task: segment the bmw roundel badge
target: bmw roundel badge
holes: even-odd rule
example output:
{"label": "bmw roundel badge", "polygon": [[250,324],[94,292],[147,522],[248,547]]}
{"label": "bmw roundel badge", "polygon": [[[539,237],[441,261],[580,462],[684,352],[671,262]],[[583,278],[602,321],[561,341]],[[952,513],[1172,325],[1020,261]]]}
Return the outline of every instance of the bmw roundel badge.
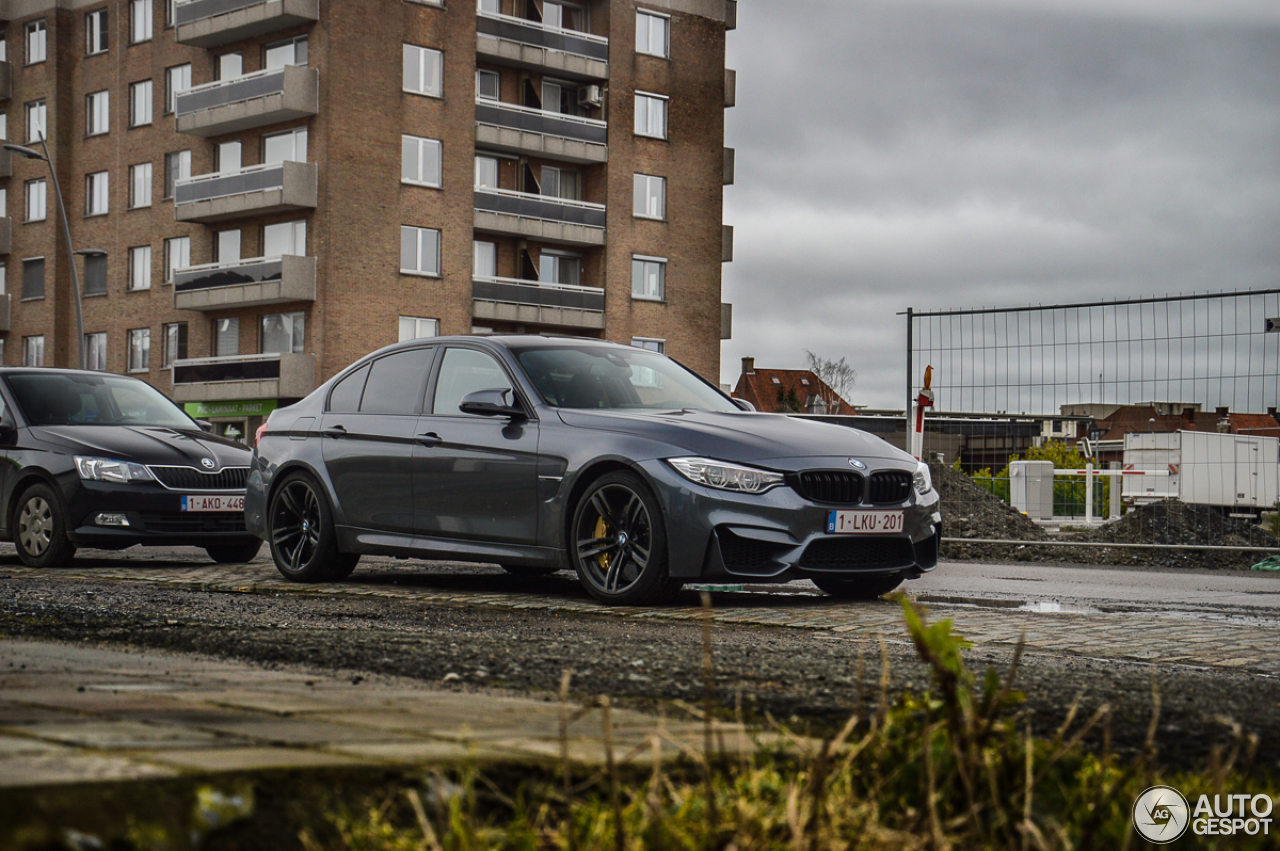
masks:
{"label": "bmw roundel badge", "polygon": [[857,459],[851,458],[849,460],[849,464],[853,467],[857,469],[865,469],[866,467],[865,463]]}

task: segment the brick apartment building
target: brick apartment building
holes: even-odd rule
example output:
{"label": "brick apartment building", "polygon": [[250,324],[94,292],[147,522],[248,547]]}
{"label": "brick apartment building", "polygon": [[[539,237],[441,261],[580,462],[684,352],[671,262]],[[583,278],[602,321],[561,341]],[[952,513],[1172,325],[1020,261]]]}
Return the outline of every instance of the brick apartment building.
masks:
{"label": "brick apartment building", "polygon": [[[248,434],[272,408],[302,396],[359,356],[402,338],[476,331],[571,333],[660,348],[716,381],[722,332],[721,263],[732,258],[732,231],[721,223],[723,186],[732,182],[733,151],[724,147],[724,107],[734,104],[734,74],[724,68],[726,32],[737,24],[734,0],[256,0],[0,0],[5,29],[0,74],[4,138],[38,150],[44,134],[65,200],[75,248],[107,252],[81,259],[85,344],[90,367],[141,376],[232,436]],[[4,151],[0,161],[0,282],[0,346],[4,364],[76,365],[76,327],[70,263],[46,163]]]}

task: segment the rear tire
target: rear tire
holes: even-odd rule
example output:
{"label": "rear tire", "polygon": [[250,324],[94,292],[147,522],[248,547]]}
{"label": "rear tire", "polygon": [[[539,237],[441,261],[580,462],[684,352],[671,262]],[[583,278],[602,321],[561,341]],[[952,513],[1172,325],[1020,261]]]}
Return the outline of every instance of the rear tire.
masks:
{"label": "rear tire", "polygon": [[258,555],[262,543],[259,539],[250,543],[213,545],[205,547],[207,555],[216,563],[223,564],[245,563],[250,561]]}
{"label": "rear tire", "polygon": [[876,599],[891,592],[899,586],[905,578],[901,573],[885,575],[876,575],[854,578],[842,578],[831,576],[808,577],[817,587],[831,596],[842,599],[867,601]]}
{"label": "rear tire", "polygon": [[632,472],[619,470],[605,475],[588,486],[574,510],[568,546],[572,563],[584,588],[599,601],[611,605],[635,606],[656,604],[674,596],[684,583],[669,576],[667,544],[661,506],[644,480]]}
{"label": "rear tire", "polygon": [[19,497],[11,526],[18,556],[25,565],[36,568],[70,566],[77,549],[67,536],[66,516],[59,497],[51,486],[42,483],[32,485]]}
{"label": "rear tire", "polygon": [[351,574],[360,558],[359,554],[346,554],[338,551],[332,512],[326,497],[317,483],[305,473],[294,473],[286,476],[272,496],[267,517],[268,533],[272,557],[279,572],[290,581],[312,583],[344,580]]}

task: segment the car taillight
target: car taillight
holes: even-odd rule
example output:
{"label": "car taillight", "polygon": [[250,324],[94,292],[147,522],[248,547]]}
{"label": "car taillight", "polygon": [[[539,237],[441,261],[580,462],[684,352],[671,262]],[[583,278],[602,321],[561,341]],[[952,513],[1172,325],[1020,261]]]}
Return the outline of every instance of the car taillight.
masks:
{"label": "car taillight", "polygon": [[254,444],[255,448],[259,444],[266,431],[268,426],[267,422],[264,421],[256,430]]}

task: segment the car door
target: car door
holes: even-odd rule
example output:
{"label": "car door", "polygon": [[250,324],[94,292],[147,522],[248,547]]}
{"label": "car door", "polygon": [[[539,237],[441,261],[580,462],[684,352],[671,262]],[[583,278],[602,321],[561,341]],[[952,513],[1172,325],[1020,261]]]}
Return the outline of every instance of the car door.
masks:
{"label": "car door", "polygon": [[334,386],[320,427],[324,461],[338,501],[339,515],[346,525],[367,530],[411,534],[414,527],[414,509],[412,465],[416,431],[422,396],[435,352],[434,346],[396,351],[361,367]]}
{"label": "car door", "polygon": [[443,350],[429,410],[418,422],[418,446],[414,452],[414,486],[416,530],[422,536],[533,545],[537,544],[537,458],[538,424],[536,420],[463,414],[458,408],[465,395],[480,390],[509,390],[513,403],[529,407],[519,397],[506,370],[493,354],[474,348],[450,347]]}

